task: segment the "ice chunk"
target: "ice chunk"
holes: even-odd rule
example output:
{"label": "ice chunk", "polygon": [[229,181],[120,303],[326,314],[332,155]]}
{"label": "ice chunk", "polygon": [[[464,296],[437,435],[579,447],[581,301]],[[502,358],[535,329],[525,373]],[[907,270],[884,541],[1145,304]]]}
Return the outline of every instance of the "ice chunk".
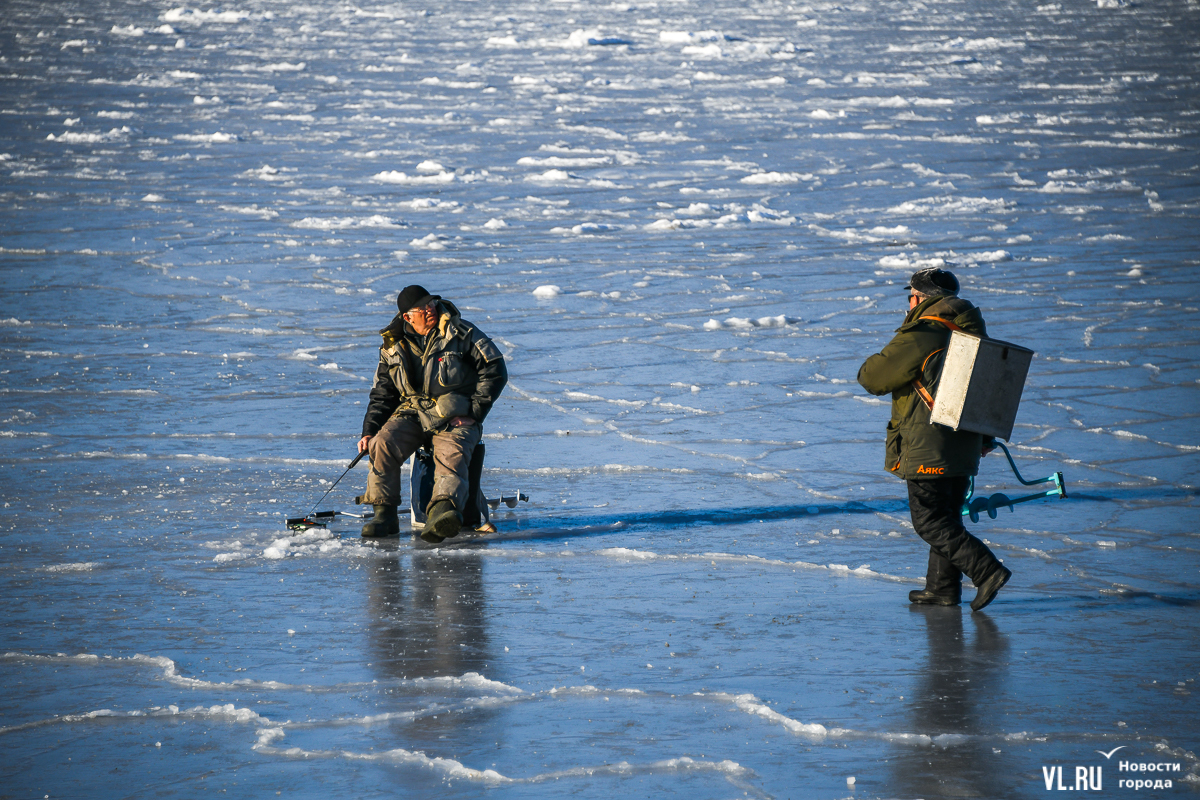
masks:
{"label": "ice chunk", "polygon": [[566,182],[577,178],[564,170],[556,169],[552,169],[541,173],[528,176],[524,180],[536,182],[551,183],[557,183]]}
{"label": "ice chunk", "polygon": [[706,330],[718,330],[724,328],[737,329],[780,328],[799,323],[802,319],[783,315],[762,317],[757,319],[747,318],[729,317],[723,322],[713,319],[708,320],[702,327]]}
{"label": "ice chunk", "polygon": [[803,181],[811,181],[817,179],[812,173],[772,172],[753,173],[742,178],[740,182],[748,184],[788,184]]}
{"label": "ice chunk", "polygon": [[230,134],[222,132],[217,132],[209,134],[179,134],[174,136],[175,139],[182,141],[198,143],[228,143],[237,142],[240,138],[235,134]]}
{"label": "ice chunk", "polygon": [[415,175],[411,176],[402,171],[381,171],[373,176],[372,180],[385,183],[408,185],[433,184],[444,184],[453,182],[456,178],[455,172],[443,172],[427,175]]}
{"label": "ice chunk", "polygon": [[46,141],[74,144],[88,144],[112,142],[124,139],[131,132],[128,127],[124,126],[120,129],[114,128],[105,133],[98,133],[67,131],[57,135],[52,133],[47,135]]}
{"label": "ice chunk", "polygon": [[241,22],[251,18],[250,12],[231,10],[227,11],[197,10],[184,7],[176,7],[160,14],[158,18],[166,22],[180,22],[198,25],[209,22],[226,24]]}

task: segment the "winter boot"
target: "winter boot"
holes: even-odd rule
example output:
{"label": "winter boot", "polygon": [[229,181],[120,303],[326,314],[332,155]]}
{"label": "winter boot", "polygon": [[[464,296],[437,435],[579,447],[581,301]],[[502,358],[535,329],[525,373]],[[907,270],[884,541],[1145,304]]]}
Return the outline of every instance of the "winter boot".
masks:
{"label": "winter boot", "polygon": [[940,554],[931,548],[929,553],[926,582],[926,587],[922,590],[914,590],[909,593],[910,604],[953,606],[961,603],[961,581],[962,573]]}
{"label": "winter boot", "polygon": [[373,506],[375,516],[362,527],[361,536],[365,538],[376,538],[390,536],[395,536],[399,534],[399,521],[396,505],[381,505],[377,504]]}
{"label": "winter boot", "polygon": [[462,518],[450,499],[441,499],[431,505],[428,511],[426,526],[421,535],[423,539],[434,543],[457,536],[462,526]]}
{"label": "winter boot", "polygon": [[1003,566],[1000,567],[978,585],[976,598],[970,604],[973,611],[979,611],[991,603],[997,593],[1008,581],[1012,577],[1012,572]]}
{"label": "winter boot", "polygon": [[911,590],[908,596],[911,604],[924,605],[954,606],[961,603],[961,594],[938,594],[923,588],[923,590]]}

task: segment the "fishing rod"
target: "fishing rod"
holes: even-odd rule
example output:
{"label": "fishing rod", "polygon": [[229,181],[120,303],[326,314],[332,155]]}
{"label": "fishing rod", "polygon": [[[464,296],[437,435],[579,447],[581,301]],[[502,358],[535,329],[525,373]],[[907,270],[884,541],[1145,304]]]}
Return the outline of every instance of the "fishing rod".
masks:
{"label": "fishing rod", "polygon": [[344,477],[367,455],[367,451],[363,450],[353,459],[345,470],[313,506],[312,510],[302,517],[286,518],[286,528],[293,530],[302,531],[312,527],[323,527],[337,515],[359,517],[359,515],[336,511],[327,511],[317,512],[316,509],[333,490]]}

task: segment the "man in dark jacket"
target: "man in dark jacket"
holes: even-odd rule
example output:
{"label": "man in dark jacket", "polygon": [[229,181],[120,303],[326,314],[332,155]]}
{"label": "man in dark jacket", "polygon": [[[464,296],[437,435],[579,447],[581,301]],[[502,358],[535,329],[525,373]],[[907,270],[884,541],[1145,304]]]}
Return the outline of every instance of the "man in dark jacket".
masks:
{"label": "man in dark jacket", "polygon": [[892,414],[887,429],[885,468],[907,481],[911,518],[916,532],[930,547],[925,590],[910,591],[910,603],[954,606],[961,602],[961,576],[967,573],[978,591],[970,607],[977,611],[989,604],[1011,575],[984,543],[969,533],[961,523],[961,508],[970,480],[978,471],[979,458],[995,447],[992,437],[930,423],[932,398],[952,329],[986,337],[985,323],[979,309],[957,296],[960,285],[951,271],[928,269],[916,272],[909,283],[909,311],[897,333],[883,350],[867,359],[858,372],[858,382],[872,395],[892,394]]}
{"label": "man in dark jacket", "polygon": [[433,448],[434,486],[422,538],[435,543],[458,534],[468,498],[470,458],[482,435],[481,424],[508,380],[503,356],[490,339],[471,323],[462,319],[455,305],[414,284],[403,289],[397,299],[398,313],[381,332],[380,357],[357,449],[371,453],[367,492],[357,500],[374,506],[374,516],[362,529],[363,538],[399,534],[398,506],[401,498],[401,465],[423,444]]}

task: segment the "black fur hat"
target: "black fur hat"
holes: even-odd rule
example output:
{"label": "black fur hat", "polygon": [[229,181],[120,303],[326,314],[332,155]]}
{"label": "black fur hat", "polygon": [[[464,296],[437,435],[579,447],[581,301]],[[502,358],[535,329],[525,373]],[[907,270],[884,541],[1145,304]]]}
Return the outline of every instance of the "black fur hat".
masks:
{"label": "black fur hat", "polygon": [[936,268],[929,268],[917,272],[912,275],[909,284],[905,288],[927,297],[957,296],[960,288],[960,284],[954,274],[949,271]]}

